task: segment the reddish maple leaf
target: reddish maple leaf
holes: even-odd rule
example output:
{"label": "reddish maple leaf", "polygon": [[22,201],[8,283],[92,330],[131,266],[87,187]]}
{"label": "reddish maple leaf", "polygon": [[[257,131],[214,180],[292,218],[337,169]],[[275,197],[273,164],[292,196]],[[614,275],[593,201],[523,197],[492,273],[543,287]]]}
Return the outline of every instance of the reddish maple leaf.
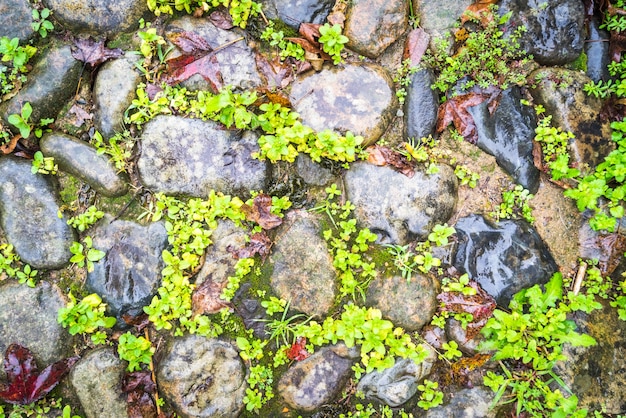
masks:
{"label": "reddish maple leaf", "polygon": [[296,342],[292,344],[292,346],[287,349],[286,354],[290,360],[301,361],[309,357],[310,353],[306,349],[306,337],[297,337]]}
{"label": "reddish maple leaf", "polygon": [[437,296],[437,300],[443,304],[442,309],[449,312],[460,313],[469,313],[474,317],[467,327],[467,338],[469,340],[475,337],[491,316],[496,307],[496,303],[493,297],[483,290],[476,281],[470,280],[468,285],[476,290],[476,295],[466,295],[460,292],[442,292]]}
{"label": "reddish maple leaf", "polygon": [[76,59],[90,65],[90,66],[94,67],[110,59],[118,58],[124,54],[123,50],[118,48],[112,49],[104,47],[104,40],[96,41],[90,38],[85,39],[78,39],[74,41],[74,46],[71,51],[72,56]]}
{"label": "reddish maple leaf", "polygon": [[78,361],[79,357],[73,357],[61,360],[50,365],[39,374],[34,357],[30,350],[18,344],[11,344],[7,349],[5,355],[4,366],[7,376],[9,384],[4,387],[0,392],[0,399],[8,403],[24,405],[32,403],[42,398],[50,392],[59,382],[76,362]]}
{"label": "reddish maple leaf", "polygon": [[258,223],[263,229],[267,230],[272,229],[282,224],[282,218],[271,213],[271,208],[272,200],[270,196],[260,192],[253,200],[252,206],[246,204],[242,205],[241,209],[247,220]]}

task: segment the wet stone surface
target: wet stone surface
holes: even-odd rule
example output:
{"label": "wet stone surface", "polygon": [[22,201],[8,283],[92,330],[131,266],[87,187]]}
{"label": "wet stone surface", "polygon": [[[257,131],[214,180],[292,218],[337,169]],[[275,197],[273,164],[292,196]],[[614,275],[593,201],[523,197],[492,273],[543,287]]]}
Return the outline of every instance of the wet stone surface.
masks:
{"label": "wet stone surface", "polygon": [[31,15],[32,11],[31,3],[27,0],[4,0],[0,5],[0,37],[17,38],[21,41],[25,41],[32,36],[34,32],[31,26],[32,19]]}
{"label": "wet stone surface", "polygon": [[407,95],[404,106],[406,138],[410,138],[419,139],[434,134],[435,125],[436,125],[439,100],[437,93],[431,88],[434,78],[431,71],[425,69],[416,72],[410,76],[411,81],[410,85],[407,89]]}
{"label": "wet stone surface", "polygon": [[301,23],[308,23],[323,24],[326,18],[332,9],[335,1],[329,0],[270,0],[275,8],[280,19],[288,25],[297,30]]}

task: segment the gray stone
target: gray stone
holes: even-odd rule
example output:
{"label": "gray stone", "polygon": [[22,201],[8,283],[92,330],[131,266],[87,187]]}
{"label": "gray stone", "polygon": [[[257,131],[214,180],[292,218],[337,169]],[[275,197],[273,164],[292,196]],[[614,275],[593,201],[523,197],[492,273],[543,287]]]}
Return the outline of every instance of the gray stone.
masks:
{"label": "gray stone", "polygon": [[323,186],[329,183],[334,177],[330,170],[313,161],[308,155],[300,153],[297,158],[296,163],[297,173],[307,184],[319,186]]}
{"label": "gray stone", "polygon": [[499,306],[507,306],[514,294],[523,289],[538,284],[546,283],[558,269],[549,251],[533,227],[523,220],[506,220],[492,226],[483,216],[471,215],[461,219],[455,224],[458,240],[458,247],[454,263],[456,268],[478,282],[485,291],[495,298]]}
{"label": "gray stone", "polygon": [[32,8],[29,0],[3,0],[0,4],[0,37],[17,38],[22,42],[30,38],[35,33],[31,25],[32,21]]}
{"label": "gray stone", "polygon": [[332,306],[336,294],[335,283],[336,275],[326,242],[321,238],[321,227],[316,217],[305,211],[292,211],[287,214],[283,223],[278,232],[278,238],[274,246],[270,261],[273,265],[273,272],[271,278],[271,287],[280,297],[290,302],[290,308],[315,316],[324,316]]}
{"label": "gray stone", "polygon": [[[66,300],[59,288],[46,282],[42,282],[33,288],[13,282],[0,286],[0,352],[3,356],[8,346],[13,343],[17,343],[29,349],[33,354],[37,362],[42,368],[71,355],[71,348],[73,340],[57,321],[57,312],[60,308],[65,307]],[[0,379],[4,380],[6,376],[4,368],[0,368]]]}
{"label": "gray stone", "polygon": [[397,40],[406,30],[408,26],[408,10],[407,3],[402,0],[352,0],[346,18],[344,34],[350,39],[346,46],[360,54],[372,58],[378,57],[386,48]]}
{"label": "gray stone", "polygon": [[463,329],[461,322],[453,318],[449,318],[446,322],[445,330],[449,340],[452,340],[458,343],[459,350],[468,355],[472,356],[478,352],[479,345],[484,339],[480,333],[471,338],[468,334],[467,329]]}
{"label": "gray stone", "polygon": [[[552,125],[574,133],[575,139],[570,140],[568,146],[571,165],[581,167],[586,164],[593,168],[602,161],[607,154],[614,149],[614,143],[611,139],[611,132],[610,121],[600,117],[603,106],[603,100],[588,95],[583,89],[585,84],[590,83],[591,79],[581,72],[558,68],[544,68],[535,71],[530,75],[531,79],[539,80],[536,87],[530,90],[535,102],[544,106],[548,115],[552,115]],[[566,84],[565,88],[558,85]]]}
{"label": "gray stone", "polygon": [[463,389],[454,393],[450,400],[447,404],[430,409],[422,416],[425,418],[496,418],[497,411],[490,408],[492,402],[495,394],[487,388],[478,386],[470,389]]}
{"label": "gray stone", "polygon": [[439,292],[439,284],[429,276],[420,274],[413,274],[409,281],[401,276],[387,277],[380,277],[373,280],[368,287],[367,296],[367,304],[380,309],[384,317],[390,320],[396,325],[410,331],[418,330],[431,321],[439,305],[436,297]]}
{"label": "gray stone", "polygon": [[92,233],[94,248],[106,252],[105,258],[94,264],[94,270],[87,274],[86,285],[90,292],[98,293],[107,304],[110,313],[118,318],[118,323],[123,324],[122,315],[127,314],[137,316],[143,312],[143,306],[147,305],[156,293],[161,281],[161,271],[164,266],[161,255],[163,250],[168,247],[167,233],[162,223],[154,223],[144,226],[128,221],[117,220],[112,222],[111,216],[106,216]]}
{"label": "gray stone", "polygon": [[297,30],[301,23],[310,23],[323,24],[326,18],[332,9],[335,2],[331,0],[271,0],[277,11],[279,18],[288,25]]}
{"label": "gray stone", "polygon": [[141,138],[142,151],[137,163],[139,174],[144,185],[153,191],[169,194],[183,194],[199,197],[206,197],[211,189],[227,194],[246,193],[252,190],[264,190],[267,174],[267,163],[252,158],[251,153],[258,151],[255,135],[248,132],[242,135],[234,131],[225,130],[215,122],[172,116],[158,116],[145,125]]}
{"label": "gray stone", "polygon": [[209,339],[194,335],[190,335],[175,340],[159,364],[157,372],[157,378],[160,390],[166,399],[173,405],[180,416],[186,418],[192,418],[214,417],[218,418],[237,417],[243,408],[243,399],[246,388],[246,373],[237,351],[230,343],[214,339]]}
{"label": "gray stone", "polygon": [[120,389],[120,382],[125,372],[125,365],[117,356],[113,348],[101,348],[89,352],[74,366],[70,374],[70,380],[87,418],[128,418],[126,397]]}
{"label": "gray stone", "polygon": [[498,11],[501,16],[512,11],[511,17],[505,26],[505,33],[511,33],[513,28],[521,25],[527,27],[520,41],[522,48],[532,55],[537,62],[543,65],[561,65],[575,60],[583,50],[585,26],[584,25],[585,15],[583,2],[576,0],[552,0],[548,2],[541,0],[501,0]]}
{"label": "gray stone", "polygon": [[487,100],[476,106],[467,108],[473,118],[478,136],[477,146],[495,157],[498,165],[512,176],[516,183],[520,184],[532,193],[536,193],[539,186],[539,171],[534,165],[532,152],[533,148],[533,140],[535,136],[536,120],[535,113],[532,107],[521,104],[522,96],[519,87],[514,87],[501,92],[499,104],[493,114],[489,111]]}
{"label": "gray stone", "polygon": [[364,136],[363,146],[371,145],[379,139],[395,115],[397,103],[392,80],[384,69],[375,65],[345,65],[309,75],[295,81],[292,86],[290,97],[291,103],[294,103],[294,110],[301,115],[302,123],[318,131],[328,129],[341,132],[350,131],[354,134]]}
{"label": "gray stone", "polygon": [[431,87],[434,81],[433,73],[427,69],[423,69],[416,72],[410,76],[411,81],[410,85],[407,89],[407,95],[404,106],[406,137],[409,138],[419,139],[433,134],[437,120],[437,115],[439,104],[438,94]]}
{"label": "gray stone", "polygon": [[147,3],[143,0],[43,0],[44,4],[53,11],[55,19],[61,22],[65,27],[73,32],[86,33],[96,36],[103,36],[108,37],[123,32],[129,32],[138,26],[139,19],[147,13]]}
{"label": "gray stone", "polygon": [[[240,38],[244,38],[215,53],[219,65],[219,69],[225,85],[230,85],[237,89],[245,90],[253,88],[261,84],[261,79],[256,69],[255,54],[246,42],[246,33],[237,28],[227,30],[219,29],[205,19],[186,16],[169,23],[166,29],[166,36],[182,30],[195,33],[207,41],[214,49],[232,42]],[[196,74],[182,83],[184,87],[195,90],[211,90],[210,84],[201,76]],[[178,50],[168,55],[168,59],[172,59],[179,55]]]}
{"label": "gray stone", "polygon": [[95,120],[97,128],[104,138],[111,138],[115,133],[124,131],[124,112],[130,105],[136,94],[136,86],[141,81],[141,76],[135,69],[135,64],[138,60],[137,56],[126,54],[124,57],[107,62],[99,69],[94,86],[94,101],[97,110]]}
{"label": "gray stone", "polygon": [[96,148],[89,144],[68,135],[57,133],[45,134],[40,143],[41,152],[47,157],[53,157],[61,170],[74,176],[88,184],[97,192],[108,197],[118,197],[128,193],[128,186],[122,177],[117,174],[115,168],[109,161],[108,157],[103,154],[98,154]]}
{"label": "gray stone", "polygon": [[607,67],[611,61],[609,50],[609,33],[599,28],[599,22],[594,16],[589,20],[588,27],[589,34],[585,43],[584,51],[587,56],[587,67],[586,72],[587,76],[595,82],[602,80],[607,81],[610,76]]}
{"label": "gray stone", "polygon": [[394,407],[398,407],[405,403],[416,394],[418,383],[430,373],[433,365],[437,358],[436,352],[431,348],[426,345],[422,345],[430,352],[429,358],[419,364],[409,359],[397,359],[393,366],[380,372],[374,371],[363,376],[359,381],[357,388],[357,392],[362,392],[367,400],[378,402]]}
{"label": "gray stone", "polygon": [[363,162],[358,162],[344,175],[348,198],[356,207],[354,214],[362,227],[366,227],[378,234],[382,243],[405,244],[416,238],[425,238],[435,225],[447,222],[451,217],[456,204],[458,183],[452,169],[446,165],[439,165],[439,172],[435,174],[428,174],[418,169],[412,179],[385,166],[379,167]]}
{"label": "gray stone", "polygon": [[27,82],[16,95],[0,106],[0,113],[6,122],[5,126],[9,126],[7,117],[11,114],[20,114],[24,103],[29,102],[33,109],[29,122],[36,123],[43,118],[56,118],[57,114],[75,93],[79,80],[82,63],[74,59],[71,54],[70,46],[54,43],[49,48],[43,52],[39,60],[35,63],[33,70],[29,73]]}
{"label": "gray stone", "polygon": [[75,237],[72,229],[67,225],[65,220],[58,217],[59,206],[56,199],[56,190],[52,179],[39,174],[31,174],[31,161],[10,156],[0,157],[0,225],[7,239],[14,247],[23,262],[29,264],[36,269],[53,269],[63,267],[69,260],[72,255],[69,249]]}
{"label": "gray stone", "polygon": [[345,358],[335,353],[332,347],[323,347],[306,359],[296,363],[283,374],[278,384],[278,391],[288,405],[297,410],[309,412],[329,402],[339,394],[351,373],[352,359]]}
{"label": "gray stone", "polygon": [[472,0],[413,0],[413,9],[419,18],[420,26],[423,29],[431,36],[431,43],[437,39],[448,36],[450,32],[454,29],[456,24],[463,13],[473,2]]}

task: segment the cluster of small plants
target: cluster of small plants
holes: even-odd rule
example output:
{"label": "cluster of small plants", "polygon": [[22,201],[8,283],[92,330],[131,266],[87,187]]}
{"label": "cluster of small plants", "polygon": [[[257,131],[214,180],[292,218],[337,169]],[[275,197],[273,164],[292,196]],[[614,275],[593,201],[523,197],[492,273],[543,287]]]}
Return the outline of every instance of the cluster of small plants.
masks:
{"label": "cluster of small plants", "polygon": [[90,334],[91,339],[94,344],[104,344],[107,338],[105,330],[113,327],[116,322],[116,318],[106,316],[106,305],[98,294],[93,293],[84,297],[78,302],[71,292],[68,295],[69,301],[66,306],[58,310],[58,322],[65,328],[69,328],[68,331],[71,335],[82,334]]}
{"label": "cluster of small plants", "polygon": [[45,128],[55,120],[51,118],[43,118],[35,125],[29,121],[32,111],[31,103],[27,102],[22,106],[20,114],[10,114],[7,119],[9,123],[18,129],[22,138],[28,138],[33,132],[37,138],[41,138],[44,132],[50,129]]}
{"label": "cluster of small plants", "polygon": [[299,152],[307,153],[313,160],[318,162],[323,158],[341,162],[354,162],[358,154],[363,138],[348,132],[343,136],[331,130],[326,130],[317,133],[299,121],[299,115],[290,109],[275,103],[265,103],[259,106],[259,115],[249,109],[259,98],[255,92],[234,93],[228,88],[224,88],[217,95],[204,91],[188,91],[184,88],[166,86],[163,92],[151,100],[145,90],[145,85],[141,84],[137,90],[137,95],[128,110],[128,122],[140,125],[160,114],[181,114],[189,117],[212,120],[224,124],[227,128],[248,129],[260,129],[265,133],[258,138],[260,150],[256,155],[259,159],[268,159],[273,163],[280,160],[294,162]]}
{"label": "cluster of small plants", "polygon": [[97,222],[104,217],[104,211],[98,210],[96,206],[90,206],[81,214],[75,216],[68,219],[67,224],[78,230],[80,232],[84,232],[92,226]]}
{"label": "cluster of small plants", "polygon": [[54,26],[52,22],[48,19],[52,14],[51,10],[47,8],[40,9],[32,9],[32,17],[33,21],[31,25],[34,31],[38,33],[42,38],[46,38],[49,32],[54,31]]}
{"label": "cluster of small plants", "polygon": [[349,40],[346,36],[343,35],[341,26],[337,24],[331,25],[327,23],[319,27],[320,35],[319,41],[322,46],[323,51],[330,55],[335,65],[339,64],[342,60],[341,55],[341,51],[343,50],[344,46]]}
{"label": "cluster of small plants", "polygon": [[0,90],[1,96],[12,94],[18,85],[23,84],[26,80],[26,74],[28,70],[27,64],[37,51],[37,48],[30,45],[20,46],[18,38],[9,38],[5,36],[0,38],[0,52],[2,62],[9,65],[0,67]]}
{"label": "cluster of small plants", "polygon": [[261,35],[261,39],[267,41],[269,45],[279,49],[280,58],[284,60],[291,56],[297,60],[304,61],[305,59],[305,52],[302,46],[294,42],[287,40],[284,31],[280,30],[276,30],[274,22],[270,21]]}
{"label": "cluster of small plants", "polygon": [[30,287],[35,287],[38,279],[38,270],[33,269],[30,265],[21,263],[19,256],[14,251],[13,245],[4,243],[5,244],[0,244],[0,281],[4,280],[5,277],[17,279],[20,284],[26,284]]}
{"label": "cluster of small plants", "polygon": [[[431,321],[432,325],[442,329],[445,329],[446,322],[449,317],[459,321],[463,329],[466,329],[468,324],[474,320],[473,314],[465,311],[460,312],[446,309],[446,305],[442,303],[438,313],[434,315]],[[477,292],[475,288],[469,285],[470,280],[468,274],[464,274],[459,277],[445,277],[441,278],[442,292],[456,292],[465,296],[471,296],[476,295]],[[452,354],[442,356],[450,361],[457,356],[453,346],[453,350],[451,350]],[[449,342],[454,344],[454,341]]]}
{"label": "cluster of small plants", "polygon": [[93,247],[93,239],[89,236],[85,236],[81,242],[74,241],[70,247],[70,252],[73,254],[69,261],[81,268],[86,267],[88,272],[92,272],[95,268],[94,263],[103,259],[106,253]]}
{"label": "cluster of small plants", "polygon": [[[526,28],[519,25],[509,36],[505,37],[501,25],[505,24],[510,17],[510,13],[498,19],[494,17],[486,19],[487,23],[481,23],[481,20],[470,19],[481,26],[480,31],[471,31],[455,55],[450,56],[451,42],[446,37],[436,41],[434,49],[427,52],[422,59],[423,65],[434,69],[437,74],[436,79],[432,87],[445,94],[453,87],[458,87],[463,90],[467,90],[474,86],[484,88],[495,86],[505,89],[513,85],[525,85],[527,73],[523,69],[532,60],[521,47],[519,41]],[[495,7],[489,13],[495,15]]]}
{"label": "cluster of small plants", "polygon": [[45,157],[41,151],[37,151],[33,156],[31,171],[34,175],[35,173],[47,175],[48,174],[54,175],[57,174],[58,168],[57,164],[55,162],[53,157]]}
{"label": "cluster of small plants", "polygon": [[109,157],[109,161],[114,165],[118,173],[127,172],[127,163],[132,156],[132,151],[135,142],[129,131],[125,131],[117,133],[105,142],[101,134],[97,130],[92,137],[91,142],[97,150],[97,155],[106,155]]}
{"label": "cluster of small plants", "polygon": [[371,403],[364,405],[361,403],[357,403],[354,407],[354,412],[350,411],[350,412],[340,414],[338,418],[392,418],[396,417],[401,418],[413,418],[413,414],[405,412],[404,409],[395,410],[386,405],[380,405],[376,408]]}
{"label": "cluster of small plants", "polygon": [[250,0],[211,0],[207,1],[199,0],[176,0],[172,6],[171,0],[147,0],[148,8],[157,16],[164,14],[172,14],[176,11],[185,11],[189,14],[194,13],[197,9],[203,12],[207,12],[220,6],[224,7],[228,10],[234,25],[245,29],[250,18],[256,16],[261,13],[261,4]]}
{"label": "cluster of small plants", "polygon": [[138,337],[129,332],[126,332],[119,337],[117,350],[120,358],[128,362],[127,371],[131,372],[141,370],[142,364],[149,365],[151,362],[155,349],[149,340],[143,337]]}
{"label": "cluster of small plants", "polygon": [[396,95],[400,104],[404,104],[407,93],[408,95],[407,88],[411,82],[411,75],[415,73],[419,68],[419,67],[411,65],[411,61],[407,59],[402,62],[395,75],[393,80],[398,86],[396,89]]}
{"label": "cluster of small plants", "polygon": [[[604,17],[602,24],[600,25],[600,29],[605,29],[609,31],[622,32],[626,30],[626,18],[622,14],[618,13],[611,13],[610,8],[607,8]],[[624,0],[612,0],[609,2],[613,7],[615,9],[624,9],[625,5]]]}
{"label": "cluster of small plants", "polygon": [[0,405],[0,418],[47,418],[51,416],[62,418],[81,418],[80,416],[73,414],[70,405],[64,405],[62,398],[54,398],[50,399],[46,398],[33,403],[25,405],[12,405],[10,411],[4,409],[8,406]]}
{"label": "cluster of small plants", "polygon": [[502,196],[502,201],[495,211],[491,212],[491,216],[497,220],[506,219],[510,219],[516,217],[524,218],[528,223],[533,224],[535,220],[532,214],[532,208],[528,205],[534,196],[534,195],[520,185],[516,185],[513,190],[503,191]]}

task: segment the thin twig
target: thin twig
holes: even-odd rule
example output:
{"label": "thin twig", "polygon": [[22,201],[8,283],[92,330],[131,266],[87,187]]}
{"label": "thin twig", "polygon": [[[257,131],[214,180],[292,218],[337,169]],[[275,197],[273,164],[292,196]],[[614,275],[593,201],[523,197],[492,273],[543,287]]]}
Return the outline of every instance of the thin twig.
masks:
{"label": "thin twig", "polygon": [[[161,411],[160,407],[159,402],[158,388],[156,378],[154,364],[153,360],[151,355],[149,366],[151,374],[151,378],[153,382],[155,385],[155,392],[154,394],[157,413],[157,416],[161,416]],[[150,341],[149,332],[147,326],[144,330],[146,340]]]}
{"label": "thin twig", "polygon": [[578,294],[582,285],[582,282],[585,275],[588,264],[585,262],[581,262],[580,266],[573,284],[573,291],[574,295]]}

